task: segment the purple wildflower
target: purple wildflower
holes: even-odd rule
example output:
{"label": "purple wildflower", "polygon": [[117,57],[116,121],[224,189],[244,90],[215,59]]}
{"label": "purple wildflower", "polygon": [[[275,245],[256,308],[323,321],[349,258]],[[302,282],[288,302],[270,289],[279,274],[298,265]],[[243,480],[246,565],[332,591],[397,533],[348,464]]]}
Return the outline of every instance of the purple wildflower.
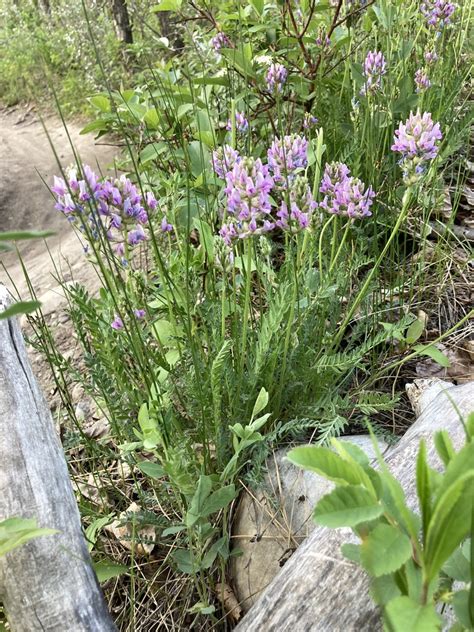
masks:
{"label": "purple wildflower", "polygon": [[51,186],[51,191],[57,195],[57,196],[62,197],[67,193],[67,187],[65,183],[64,179],[56,176],[54,176],[54,183],[52,187]]}
{"label": "purple wildflower", "polygon": [[431,114],[426,112],[422,116],[419,109],[416,114],[410,111],[410,116],[405,123],[400,123],[399,129],[395,131],[394,143],[390,149],[401,154],[402,156],[399,164],[402,166],[404,178],[408,185],[414,183],[418,180],[425,169],[425,164],[436,157],[438,153],[438,141],[442,139],[442,135],[439,123],[433,123]]}
{"label": "purple wildflower", "polygon": [[439,32],[446,26],[450,24],[452,15],[456,9],[456,5],[448,0],[424,0],[421,4],[420,8],[421,12],[425,18],[428,26]]}
{"label": "purple wildflower", "polygon": [[346,165],[342,163],[334,163],[326,165],[321,185],[320,192],[324,194],[323,200],[319,206],[324,210],[330,213],[338,215],[346,216],[352,219],[362,218],[371,216],[370,208],[372,204],[375,193],[370,185],[366,190],[364,183],[359,179],[350,176],[350,171]]}
{"label": "purple wildflower", "polygon": [[146,240],[147,239],[146,234],[142,226],[138,224],[135,229],[129,231],[128,233],[127,240],[129,245],[134,246]]}
{"label": "purple wildflower", "polygon": [[424,91],[431,86],[431,82],[425,70],[420,68],[416,71],[415,76],[416,92],[419,93]]}
{"label": "purple wildflower", "polygon": [[225,145],[213,151],[212,158],[211,160],[214,171],[219,178],[224,179],[226,173],[232,169],[236,163],[240,161],[240,156],[238,151],[234,149],[229,145]]}
{"label": "purple wildflower", "polygon": [[298,232],[309,227],[312,215],[314,211],[317,207],[317,203],[315,202],[306,178],[298,176],[288,194],[288,199],[283,200],[277,214],[278,219],[275,225],[285,231],[294,232]]}
{"label": "purple wildflower", "polygon": [[308,147],[308,140],[303,136],[294,134],[286,136],[282,140],[276,136],[273,142],[267,153],[268,157],[268,165],[273,175],[274,182],[281,183],[285,186],[295,175],[297,171],[306,168],[308,161],[307,153]]}
{"label": "purple wildflower", "polygon": [[[248,131],[249,125],[248,121],[243,113],[239,112],[235,112],[235,122],[236,130],[241,133],[244,133]],[[227,131],[232,131],[232,121],[229,119],[226,126]]]}
{"label": "purple wildflower", "polygon": [[430,65],[435,63],[438,59],[438,55],[437,55],[436,51],[432,50],[425,52],[424,58],[426,63]]}
{"label": "purple wildflower", "polygon": [[157,205],[157,201],[154,196],[152,192],[147,192],[146,195],[146,202],[148,207],[153,211],[156,209]]}
{"label": "purple wildflower", "polygon": [[361,95],[372,94],[381,89],[382,78],[386,73],[386,61],[382,52],[378,51],[369,51],[365,60],[363,73],[366,81],[360,93]]}
{"label": "purple wildflower", "polygon": [[145,317],[146,313],[145,309],[135,309],[134,312],[135,317],[140,320],[141,319],[142,319]]}
{"label": "purple wildflower", "polygon": [[318,123],[318,118],[312,115],[308,112],[306,112],[304,116],[303,123],[303,127],[306,131],[312,127]]}
{"label": "purple wildflower", "polygon": [[115,330],[121,330],[125,327],[124,326],[122,319],[116,314],[115,313],[113,321],[111,323],[111,327]]}
{"label": "purple wildflower", "polygon": [[211,45],[216,52],[219,52],[221,48],[232,48],[232,44],[230,40],[226,34],[222,32],[218,32],[211,40]]}
{"label": "purple wildflower", "polygon": [[166,215],[164,215],[162,219],[162,221],[160,227],[163,233],[164,232],[172,232],[173,228],[173,225],[168,222]]}
{"label": "purple wildflower", "polygon": [[283,91],[283,87],[287,79],[288,73],[287,69],[283,65],[279,63],[272,63],[269,67],[266,76],[266,82],[268,91],[273,93],[275,92],[280,93]]}

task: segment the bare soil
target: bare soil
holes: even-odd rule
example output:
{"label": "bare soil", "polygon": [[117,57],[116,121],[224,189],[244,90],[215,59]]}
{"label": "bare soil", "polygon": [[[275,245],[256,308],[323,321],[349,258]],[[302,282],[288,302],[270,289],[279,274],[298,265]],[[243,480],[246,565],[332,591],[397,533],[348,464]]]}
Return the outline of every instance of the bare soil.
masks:
{"label": "bare soil", "polygon": [[[52,184],[54,174],[60,173],[58,162],[64,167],[74,162],[73,146],[83,163],[99,168],[103,173],[113,166],[115,147],[95,143],[92,135],[79,135],[83,125],[79,122],[68,123],[67,131],[58,117],[49,116],[41,121],[34,112],[15,108],[0,110],[0,231],[17,230],[53,230],[57,234],[47,239],[47,246],[43,240],[19,242],[18,246],[38,296],[58,284],[51,275],[54,269],[52,257],[63,270],[67,270],[66,276],[73,274],[76,279],[84,282],[86,276],[92,274],[91,267],[85,264],[81,244],[63,215],[54,209],[54,200],[47,186]],[[26,289],[24,277],[16,252],[0,253],[0,280],[13,290],[8,274],[23,296]],[[8,269],[7,275],[1,263]]]}

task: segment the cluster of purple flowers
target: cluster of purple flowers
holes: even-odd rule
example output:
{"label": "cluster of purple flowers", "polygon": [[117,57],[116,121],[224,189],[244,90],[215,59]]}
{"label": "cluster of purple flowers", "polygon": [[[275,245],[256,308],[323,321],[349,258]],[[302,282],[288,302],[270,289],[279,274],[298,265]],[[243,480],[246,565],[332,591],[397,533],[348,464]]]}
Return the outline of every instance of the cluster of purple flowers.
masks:
{"label": "cluster of purple flowers", "polygon": [[213,49],[217,52],[219,52],[221,48],[232,48],[232,43],[228,36],[223,32],[218,32],[211,40],[211,45]]}
{"label": "cluster of purple flowers", "polygon": [[288,71],[282,64],[278,63],[272,63],[269,67],[266,76],[266,82],[268,91],[274,93],[274,92],[281,93],[288,76]]}
{"label": "cluster of purple flowers", "polygon": [[416,85],[416,92],[418,93],[422,92],[426,90],[431,86],[431,82],[427,73],[422,67],[416,71],[414,80]]}
{"label": "cluster of purple flowers", "polygon": [[434,64],[438,59],[438,56],[435,50],[430,50],[425,53],[424,58],[426,63],[430,65]]}
{"label": "cluster of purple flowers", "polygon": [[362,95],[372,94],[381,89],[382,78],[386,73],[386,61],[382,52],[378,51],[369,51],[364,62],[364,67],[363,72],[365,79],[365,83],[360,93]]}
{"label": "cluster of purple flowers", "polygon": [[306,168],[308,161],[307,153],[308,147],[308,142],[305,137],[294,134],[285,136],[281,139],[276,137],[267,152],[268,164],[273,175],[274,181],[284,187],[293,179],[299,170]]}
{"label": "cluster of purple flowers", "polygon": [[[236,239],[242,239],[255,235],[261,235],[277,228],[287,231],[294,232],[305,229],[309,226],[312,213],[316,207],[306,178],[299,173],[307,166],[307,140],[303,137],[294,135],[275,139],[268,151],[268,161],[265,165],[261,159],[240,156],[237,151],[227,146],[214,152],[212,160],[215,173],[227,183],[224,189],[226,201],[223,224],[220,231],[220,235],[228,247]],[[287,185],[292,182],[291,190]],[[278,211],[273,212],[275,205]]]}
{"label": "cluster of purple flowers", "polygon": [[421,4],[420,9],[427,22],[428,26],[439,32],[446,26],[450,24],[452,16],[456,9],[456,5],[448,0],[424,0]]}
{"label": "cluster of purple flowers", "polygon": [[322,209],[332,214],[344,216],[352,219],[356,219],[371,216],[370,208],[373,202],[375,193],[370,185],[366,190],[364,184],[361,180],[350,175],[350,169],[343,163],[334,162],[326,165],[320,188],[320,192],[324,195],[323,201],[319,205]]}
{"label": "cluster of purple flowers", "polygon": [[399,129],[395,131],[394,143],[391,148],[394,151],[401,154],[400,164],[403,170],[403,175],[404,179],[407,184],[413,184],[418,181],[425,170],[426,164],[437,156],[439,142],[442,138],[442,135],[439,123],[434,123],[432,119],[431,114],[426,112],[422,116],[419,109],[416,114],[410,113],[409,117],[405,123],[400,123]]}
{"label": "cluster of purple flowers", "polygon": [[[124,324],[122,318],[118,314],[114,314],[114,317],[111,323],[112,328],[117,331],[124,329]],[[142,320],[145,316],[147,312],[143,309],[134,309],[133,311],[134,315],[137,320]]]}
{"label": "cluster of purple flowers", "polygon": [[[88,222],[92,237],[97,239],[99,230],[104,229],[108,239],[116,244],[115,251],[122,257],[127,246],[132,247],[148,239],[144,227],[148,222],[149,213],[156,212],[157,202],[151,191],[145,194],[146,210],[142,203],[142,197],[133,183],[124,174],[117,179],[110,178],[100,179],[88,165],[83,165],[81,170],[84,177],[78,180],[77,170],[73,168],[66,170],[67,184],[63,178],[55,176],[51,189],[57,198],[55,208],[65,214],[70,221],[76,222],[79,216]],[[172,228],[164,214],[160,225],[163,232],[170,232]],[[79,228],[84,231],[84,226],[82,221]]]}
{"label": "cluster of purple flowers", "polygon": [[307,111],[304,115],[303,122],[303,127],[306,131],[307,130],[314,126],[318,123],[318,118],[308,112]]}
{"label": "cluster of purple flowers", "polygon": [[[239,112],[235,112],[235,126],[237,131],[242,134],[247,132],[249,128],[249,124],[247,119],[244,114],[245,113]],[[228,131],[232,131],[232,122],[230,118],[227,122],[226,128]]]}

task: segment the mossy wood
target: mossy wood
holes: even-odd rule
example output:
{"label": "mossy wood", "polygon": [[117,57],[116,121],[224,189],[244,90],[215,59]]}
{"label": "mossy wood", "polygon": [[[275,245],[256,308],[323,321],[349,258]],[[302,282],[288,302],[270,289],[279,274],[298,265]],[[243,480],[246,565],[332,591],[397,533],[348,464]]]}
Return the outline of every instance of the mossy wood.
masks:
{"label": "mossy wood", "polygon": [[[349,561],[342,556],[340,549],[343,542],[357,542],[350,529],[335,530],[324,527],[317,527],[297,550],[236,628],[236,632],[333,632],[341,630],[364,632],[374,632],[382,629],[379,611],[369,596],[369,579],[361,567]],[[433,442],[434,433],[442,429],[449,432],[456,450],[463,445],[465,437],[459,414],[466,415],[474,409],[474,383],[455,386],[448,382],[438,381],[431,384],[421,395],[418,404],[421,413],[417,420],[395,447],[390,448],[385,454],[385,459],[392,473],[397,477],[405,492],[408,504],[413,510],[418,511],[417,505],[415,468],[419,442],[422,437],[426,439],[428,460],[433,467],[441,470],[441,463],[436,453]]]}
{"label": "mossy wood", "polygon": [[[34,539],[0,558],[0,601],[4,605],[12,632],[64,632],[68,630],[76,632],[106,632],[117,630],[107,610],[103,595],[92,566],[91,560],[81,528],[80,516],[70,481],[63,451],[55,431],[49,409],[33,375],[17,319],[0,319],[0,521],[11,517],[34,518],[39,527],[56,529],[59,533]],[[11,304],[7,289],[0,284],[0,314]]]}

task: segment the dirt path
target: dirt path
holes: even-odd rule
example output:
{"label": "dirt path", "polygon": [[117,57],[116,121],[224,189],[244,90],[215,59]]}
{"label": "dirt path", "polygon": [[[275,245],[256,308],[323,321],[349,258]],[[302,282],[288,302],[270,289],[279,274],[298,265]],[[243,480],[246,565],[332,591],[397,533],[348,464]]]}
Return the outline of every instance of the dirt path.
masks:
{"label": "dirt path", "polygon": [[[85,266],[80,244],[64,217],[54,209],[54,201],[42,178],[48,183],[52,183],[53,175],[59,172],[58,165],[46,133],[36,115],[10,109],[0,112],[0,231],[27,229],[43,230],[50,229],[55,231],[56,235],[48,239],[48,245],[56,262],[64,269],[71,265],[76,278],[83,280],[85,275],[90,274],[90,266]],[[57,284],[51,276],[54,267],[43,241],[21,242],[20,248],[38,295]],[[92,135],[80,136],[81,124],[73,123],[68,126],[69,135],[82,161],[94,167],[98,165],[104,173],[112,164],[115,151],[113,147],[95,144]],[[61,163],[64,167],[73,162],[73,152],[66,132],[60,120],[50,116],[44,122]],[[25,280],[15,253],[0,253],[0,262],[6,266],[10,275],[21,291],[25,290]],[[0,265],[0,281],[11,287],[11,283]]]}

